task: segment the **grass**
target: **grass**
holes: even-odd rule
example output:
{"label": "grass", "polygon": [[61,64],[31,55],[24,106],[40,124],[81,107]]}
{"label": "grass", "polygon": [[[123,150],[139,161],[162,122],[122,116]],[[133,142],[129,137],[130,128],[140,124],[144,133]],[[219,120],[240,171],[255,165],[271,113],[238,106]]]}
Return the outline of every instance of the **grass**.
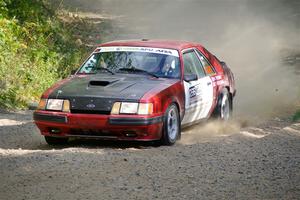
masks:
{"label": "grass", "polygon": [[61,20],[56,16],[55,12],[46,1],[38,0],[0,0],[0,109],[21,109],[26,107],[29,102],[37,100],[45,89],[58,80],[64,78],[70,74],[71,70],[77,68],[81,61],[86,55],[87,51],[85,47],[76,44],[76,40],[73,35]]}

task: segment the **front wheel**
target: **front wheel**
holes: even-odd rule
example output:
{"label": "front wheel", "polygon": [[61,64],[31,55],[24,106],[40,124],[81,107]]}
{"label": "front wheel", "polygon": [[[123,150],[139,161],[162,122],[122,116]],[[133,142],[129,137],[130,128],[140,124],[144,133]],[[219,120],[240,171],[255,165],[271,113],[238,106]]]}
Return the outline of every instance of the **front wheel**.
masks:
{"label": "front wheel", "polygon": [[177,107],[173,104],[171,104],[168,108],[164,116],[164,123],[163,134],[161,140],[162,144],[167,145],[171,145],[175,144],[176,140],[180,137],[180,131],[181,133],[180,126],[180,120]]}
{"label": "front wheel", "polygon": [[45,138],[46,142],[50,145],[62,145],[67,144],[68,140],[68,138],[61,138],[57,137],[45,136]]}

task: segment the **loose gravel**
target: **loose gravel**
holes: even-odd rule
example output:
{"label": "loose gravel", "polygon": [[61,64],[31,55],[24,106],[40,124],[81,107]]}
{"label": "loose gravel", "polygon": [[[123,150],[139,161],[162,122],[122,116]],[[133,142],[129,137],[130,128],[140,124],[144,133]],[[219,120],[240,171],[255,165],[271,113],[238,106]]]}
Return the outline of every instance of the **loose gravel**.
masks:
{"label": "loose gravel", "polygon": [[32,112],[25,112],[0,114],[0,200],[17,199],[88,199],[300,199],[300,123],[292,123],[285,120],[275,119],[256,127],[241,128],[235,123],[225,125],[218,122],[208,122],[185,130],[181,140],[176,145],[171,147],[161,146],[157,147],[150,144],[94,141],[72,141],[69,145],[55,148],[48,146],[40,135],[32,120]]}

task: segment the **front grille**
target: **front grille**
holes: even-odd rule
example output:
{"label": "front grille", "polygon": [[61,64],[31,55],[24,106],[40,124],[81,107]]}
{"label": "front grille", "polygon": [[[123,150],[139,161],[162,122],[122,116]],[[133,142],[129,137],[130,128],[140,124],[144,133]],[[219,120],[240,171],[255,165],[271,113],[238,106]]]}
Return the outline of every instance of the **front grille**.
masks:
{"label": "front grille", "polygon": [[85,110],[75,109],[71,109],[71,113],[78,114],[96,114],[109,115],[110,113],[110,111],[93,110]]}
{"label": "front grille", "polygon": [[113,134],[111,132],[103,130],[95,129],[71,129],[70,132],[71,135],[78,135],[83,136],[81,135],[92,136],[113,136]]}
{"label": "front grille", "polygon": [[107,98],[86,97],[85,97],[75,97],[70,99],[71,107],[71,112],[73,113],[77,113],[96,114],[106,114],[110,112],[112,107],[115,100]]}

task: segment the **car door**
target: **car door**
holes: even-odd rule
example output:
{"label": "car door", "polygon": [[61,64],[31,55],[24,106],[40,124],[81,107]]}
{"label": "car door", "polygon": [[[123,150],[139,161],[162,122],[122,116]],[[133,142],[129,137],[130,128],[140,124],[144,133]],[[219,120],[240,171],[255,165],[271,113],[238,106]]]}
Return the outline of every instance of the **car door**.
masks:
{"label": "car door", "polygon": [[206,105],[203,111],[204,115],[206,115],[207,118],[210,111],[214,101],[216,100],[214,94],[216,94],[217,90],[217,88],[213,80],[216,80],[213,78],[216,74],[216,71],[212,64],[208,61],[207,57],[204,56],[199,49],[196,48],[195,50],[199,58],[205,73],[207,78],[209,78],[212,82],[211,86],[209,90],[211,92],[206,93],[206,96],[207,100]]}
{"label": "car door", "polygon": [[185,113],[184,118],[182,122],[183,125],[208,117],[208,114],[213,102],[213,86],[211,78],[207,75],[205,73],[202,65],[197,54],[194,49],[188,49],[183,52],[184,74],[184,78],[192,75],[197,75],[197,78],[193,80],[188,80],[185,78],[184,82],[185,98]]}

